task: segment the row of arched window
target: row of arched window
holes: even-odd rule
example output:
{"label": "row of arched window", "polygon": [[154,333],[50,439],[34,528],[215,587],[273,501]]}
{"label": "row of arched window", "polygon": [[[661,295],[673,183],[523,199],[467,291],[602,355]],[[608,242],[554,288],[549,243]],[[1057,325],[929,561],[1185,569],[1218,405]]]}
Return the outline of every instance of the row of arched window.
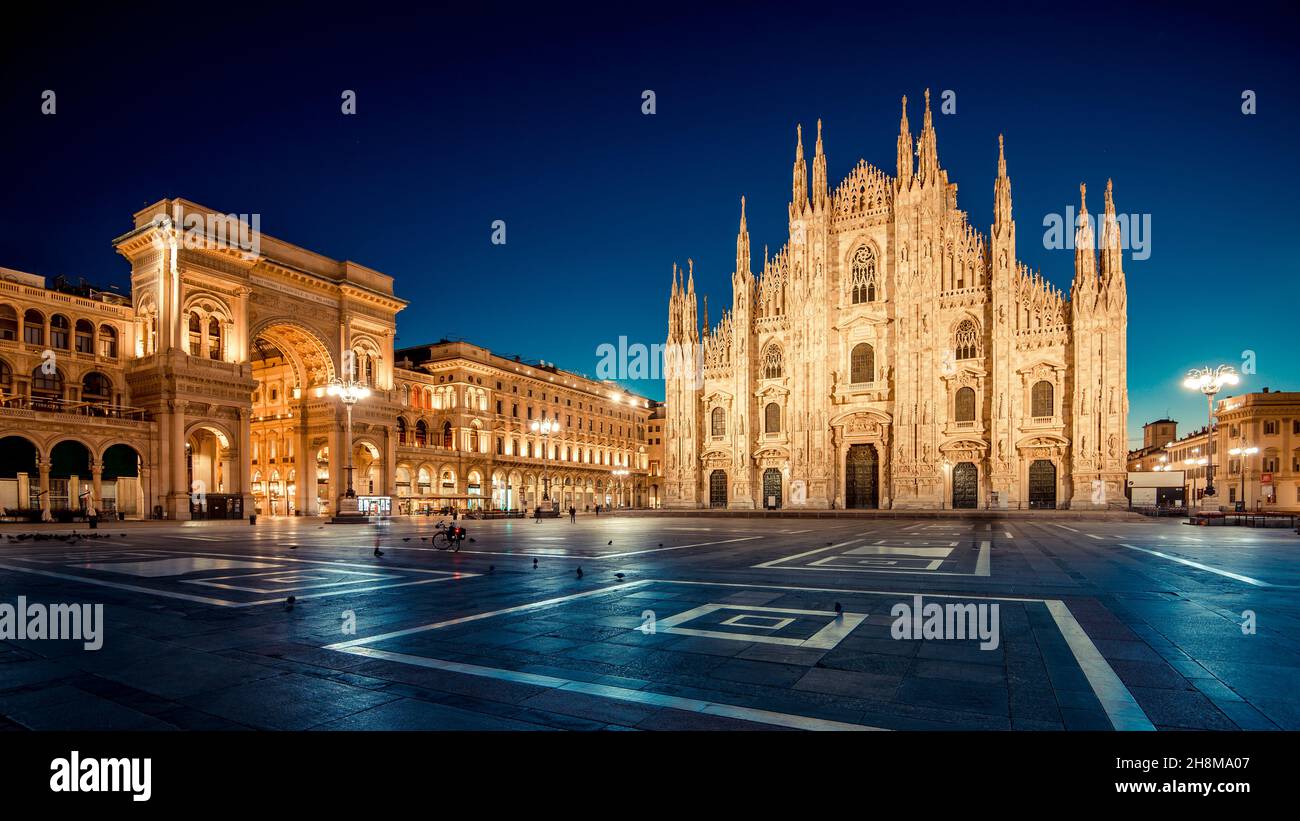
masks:
{"label": "row of arched window", "polygon": [[[30,375],[30,396],[37,403],[45,402],[52,405],[57,404],[55,400],[64,400],[66,391],[65,377],[59,368],[49,369],[42,365],[33,369]],[[110,404],[113,400],[113,383],[107,375],[97,371],[92,371],[82,376],[80,398],[82,402],[94,404]],[[12,368],[7,362],[0,360],[0,393],[7,397],[13,396],[15,392],[14,375]]]}
{"label": "row of arched window", "polygon": [[36,309],[28,309],[22,314],[21,323],[16,308],[9,305],[0,305],[0,340],[21,340],[27,344],[80,353],[116,359],[118,355],[118,331],[112,324],[102,323],[97,327],[91,320],[79,319],[74,323],[65,315],[56,313],[50,316],[47,323],[46,316]]}

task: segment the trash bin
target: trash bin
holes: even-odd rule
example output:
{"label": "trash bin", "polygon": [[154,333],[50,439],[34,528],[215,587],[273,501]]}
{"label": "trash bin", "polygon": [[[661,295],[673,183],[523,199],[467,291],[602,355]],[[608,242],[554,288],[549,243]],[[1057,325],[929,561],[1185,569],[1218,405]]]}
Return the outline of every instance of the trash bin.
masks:
{"label": "trash bin", "polygon": [[248,518],[250,525],[255,525],[257,516],[256,514],[250,514]]}

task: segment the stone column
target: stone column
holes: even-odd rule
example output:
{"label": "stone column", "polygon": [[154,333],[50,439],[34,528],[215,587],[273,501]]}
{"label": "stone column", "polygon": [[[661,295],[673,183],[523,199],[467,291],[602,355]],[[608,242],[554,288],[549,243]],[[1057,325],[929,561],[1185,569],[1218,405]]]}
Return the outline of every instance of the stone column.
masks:
{"label": "stone column", "polygon": [[252,489],[251,411],[240,407],[236,412],[237,416],[237,459],[238,465],[237,482],[232,482],[232,491],[238,493],[242,498],[243,516],[250,515],[254,510],[254,500]]}
{"label": "stone column", "polygon": [[92,483],[91,502],[95,508],[102,513],[102,482],[103,462],[99,460],[94,460],[91,465]]}
{"label": "stone column", "polygon": [[51,461],[43,459],[38,462],[39,476],[39,481],[42,516],[43,520],[49,517],[51,508],[50,503],[50,479]]}

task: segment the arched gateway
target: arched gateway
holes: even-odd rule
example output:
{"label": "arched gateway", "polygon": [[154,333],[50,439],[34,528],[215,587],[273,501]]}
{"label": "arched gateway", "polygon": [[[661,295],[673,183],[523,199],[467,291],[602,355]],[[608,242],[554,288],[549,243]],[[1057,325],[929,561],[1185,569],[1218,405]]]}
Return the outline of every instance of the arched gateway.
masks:
{"label": "arched gateway", "polygon": [[[393,393],[393,339],[396,314],[407,304],[393,295],[392,278],[351,262],[339,262],[255,232],[248,224],[182,199],[160,201],[135,214],[135,229],[115,240],[116,249],[131,263],[135,316],[133,366],[128,375],[133,403],[149,413],[158,426],[150,502],[170,518],[190,518],[198,481],[203,491],[239,499],[226,510],[314,514],[331,512],[346,487],[346,460],[327,456],[346,453],[364,440],[381,477],[376,493],[392,494],[388,478],[396,474],[394,419],[401,405]],[[354,408],[353,443],[344,443],[343,407],[324,390],[333,379],[349,374],[370,387],[372,398]]]}

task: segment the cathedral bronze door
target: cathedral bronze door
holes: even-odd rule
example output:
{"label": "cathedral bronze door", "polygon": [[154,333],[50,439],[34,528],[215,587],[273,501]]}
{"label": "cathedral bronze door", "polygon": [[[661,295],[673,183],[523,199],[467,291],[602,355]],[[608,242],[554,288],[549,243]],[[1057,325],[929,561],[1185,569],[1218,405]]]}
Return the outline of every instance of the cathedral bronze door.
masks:
{"label": "cathedral bronze door", "polygon": [[858,509],[873,509],[878,507],[878,456],[875,446],[870,444],[850,445],[846,458],[845,485],[845,504],[847,508]]}
{"label": "cathedral bronze door", "polygon": [[727,477],[725,471],[721,470],[714,470],[710,475],[710,508],[725,508],[727,505]]}
{"label": "cathedral bronze door", "polygon": [[782,481],[780,469],[768,468],[763,472],[763,507],[775,509],[782,507]]}
{"label": "cathedral bronze door", "polygon": [[952,471],[952,508],[957,509],[974,509],[978,507],[978,470],[975,464],[970,462],[959,462]]}
{"label": "cathedral bronze door", "polygon": [[1055,509],[1057,505],[1056,486],[1056,467],[1052,461],[1039,459],[1031,463],[1028,474],[1029,494],[1029,509]]}

